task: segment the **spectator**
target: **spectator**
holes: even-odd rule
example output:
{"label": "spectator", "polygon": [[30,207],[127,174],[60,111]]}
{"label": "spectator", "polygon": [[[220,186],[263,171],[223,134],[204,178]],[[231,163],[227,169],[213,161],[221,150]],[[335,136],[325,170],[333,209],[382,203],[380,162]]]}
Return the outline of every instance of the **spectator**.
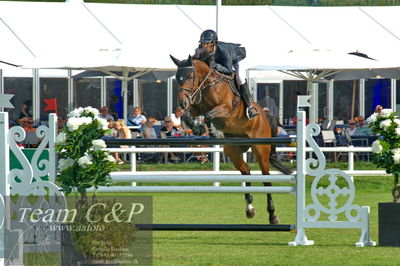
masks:
{"label": "spectator", "polygon": [[[206,137],[209,136],[209,131],[207,126],[205,122],[204,124],[204,117],[199,117],[198,123],[197,123],[195,132],[196,134],[196,136],[202,136]],[[209,157],[208,153],[202,152],[197,152],[192,154],[192,156],[196,158],[196,160],[202,164],[203,164],[209,161],[208,157]],[[196,147],[209,147],[206,145],[196,145]]]}
{"label": "spectator", "polygon": [[143,130],[143,134],[144,138],[149,138],[153,139],[158,138],[157,134],[153,126],[154,122],[156,122],[156,119],[152,118],[149,118],[146,122]]}
{"label": "spectator", "polygon": [[107,120],[107,121],[111,119],[112,120],[114,120],[114,118],[111,114],[107,113],[109,112],[109,110],[107,106],[103,106],[102,108],[101,106],[100,112],[98,116],[100,118]]}
{"label": "spectator", "polygon": [[265,91],[265,95],[261,100],[260,98],[259,103],[262,107],[267,108],[268,108],[269,112],[272,116],[278,116],[278,108],[275,100],[270,94],[270,92],[268,88],[266,88]]}
{"label": "spectator", "polygon": [[184,113],[184,111],[181,107],[177,107],[175,110],[175,112],[170,115],[171,119],[174,126],[180,130],[183,131],[183,127],[182,125],[181,118]]}
{"label": "spectator", "polygon": [[378,114],[379,115],[380,115],[382,110],[383,110],[383,107],[381,105],[377,105],[374,112]]}
{"label": "spectator", "polygon": [[[115,131],[115,138],[120,139],[129,139],[132,137],[129,128],[125,126],[124,121],[125,120],[119,119],[118,121],[113,123],[113,127]],[[116,160],[117,164],[122,164],[125,162],[119,158],[119,154],[115,152],[114,156],[115,160]],[[122,148],[127,146],[120,146]]]}
{"label": "spectator", "polygon": [[134,107],[133,112],[134,115],[133,116],[130,120],[127,120],[134,126],[139,126],[141,127],[146,122],[146,118],[142,113],[142,109],[139,107]]}
{"label": "spectator", "polygon": [[365,136],[369,136],[372,135],[370,128],[365,124],[365,120],[363,116],[358,116],[358,126],[356,130],[356,134],[355,135]]}
{"label": "spectator", "polygon": [[[173,125],[172,120],[170,116],[168,116],[164,118],[164,125],[160,130],[160,132],[162,137],[177,137],[182,135],[182,133]],[[180,158],[179,160],[178,156],[173,153],[165,153],[165,160],[167,163],[169,157],[171,161],[175,163],[179,162]]]}
{"label": "spectator", "polygon": [[28,118],[33,116],[32,102],[31,100],[27,100],[22,104],[21,109],[19,116],[19,118],[21,118],[28,117]]}
{"label": "spectator", "polygon": [[[146,122],[143,128],[143,137],[146,138],[150,139],[154,139],[158,138],[157,133],[154,128],[153,125],[156,120],[155,118],[151,117]],[[140,155],[146,163],[156,163],[160,161],[160,153],[145,153]]]}
{"label": "spectator", "polygon": [[36,132],[36,128],[33,127],[33,125],[34,123],[32,118],[27,118],[25,121],[23,128],[25,131],[26,132]]}
{"label": "spectator", "polygon": [[25,130],[26,134],[25,141],[24,139],[25,148],[37,148],[40,143],[41,139],[36,135],[36,128],[32,127],[34,123],[32,118],[27,118],[25,125],[23,128]]}
{"label": "spectator", "polygon": [[349,127],[346,129],[349,133],[351,137],[352,136],[356,135],[357,130],[356,126],[356,122],[353,120],[349,120],[348,123]]}
{"label": "spectator", "polygon": [[176,136],[180,136],[181,134],[177,127],[175,127],[170,116],[168,116],[164,118],[164,126],[159,130],[162,132],[168,137]]}
{"label": "spectator", "polygon": [[62,129],[65,125],[65,121],[60,115],[57,120],[57,132],[60,133]]}

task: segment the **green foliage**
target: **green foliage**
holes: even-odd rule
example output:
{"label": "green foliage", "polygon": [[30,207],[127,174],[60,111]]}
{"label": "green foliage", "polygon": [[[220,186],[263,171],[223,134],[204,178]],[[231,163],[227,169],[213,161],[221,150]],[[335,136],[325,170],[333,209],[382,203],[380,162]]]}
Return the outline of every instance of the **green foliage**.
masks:
{"label": "green foliage", "polygon": [[400,186],[399,182],[400,170],[400,119],[398,119],[397,113],[389,109],[384,109],[379,113],[375,113],[368,118],[369,126],[374,134],[379,136],[379,139],[372,144],[372,149],[375,154],[373,161],[379,167],[386,169],[386,172],[394,175],[394,185],[392,189],[393,201],[396,202],[400,202]]}
{"label": "green foliage", "polygon": [[105,146],[104,141],[99,139],[108,131],[107,126],[107,122],[103,119],[97,118],[98,110],[90,107],[77,109],[70,113],[67,125],[57,137],[56,146],[56,151],[58,152],[59,164],[59,172],[58,179],[61,185],[62,190],[67,194],[76,191],[84,195],[87,189],[93,187],[96,189],[100,186],[107,186],[111,185],[111,179],[109,173],[116,168],[115,160],[106,151],[100,150]]}

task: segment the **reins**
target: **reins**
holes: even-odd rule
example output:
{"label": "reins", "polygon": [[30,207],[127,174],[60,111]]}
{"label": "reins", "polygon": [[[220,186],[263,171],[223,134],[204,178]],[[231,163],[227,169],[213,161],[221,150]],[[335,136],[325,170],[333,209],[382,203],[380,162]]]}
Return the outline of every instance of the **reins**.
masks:
{"label": "reins", "polygon": [[[190,96],[190,103],[193,104],[200,104],[201,100],[201,92],[204,90],[205,86],[203,89],[204,84],[213,71],[212,67],[211,69],[210,67],[209,71],[206,76],[200,84]],[[198,100],[198,102],[195,101],[195,97],[198,95],[199,95]],[[196,74],[196,69],[195,72]]]}

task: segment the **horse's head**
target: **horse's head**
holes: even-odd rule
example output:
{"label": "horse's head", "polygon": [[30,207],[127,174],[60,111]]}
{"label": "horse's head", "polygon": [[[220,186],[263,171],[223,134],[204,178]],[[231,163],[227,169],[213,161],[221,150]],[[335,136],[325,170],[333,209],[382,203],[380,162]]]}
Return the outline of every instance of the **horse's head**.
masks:
{"label": "horse's head", "polygon": [[169,55],[178,68],[176,74],[176,80],[178,84],[178,91],[177,102],[180,107],[186,110],[190,104],[190,95],[192,90],[194,86],[194,79],[195,71],[194,67],[192,63],[192,57],[189,55],[188,59],[184,60],[179,60],[171,55]]}

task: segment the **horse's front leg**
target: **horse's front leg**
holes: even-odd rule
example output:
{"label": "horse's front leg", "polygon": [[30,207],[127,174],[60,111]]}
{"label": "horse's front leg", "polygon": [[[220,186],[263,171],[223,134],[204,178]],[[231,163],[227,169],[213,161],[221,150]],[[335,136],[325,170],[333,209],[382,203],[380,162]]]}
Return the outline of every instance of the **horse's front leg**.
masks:
{"label": "horse's front leg", "polygon": [[230,112],[230,111],[229,107],[225,104],[221,104],[216,106],[212,109],[204,114],[205,119],[205,123],[206,123],[209,129],[210,135],[211,136],[213,135],[211,124],[212,121],[214,125],[217,129],[221,130],[223,129],[225,125],[224,120],[229,116]]}
{"label": "horse's front leg", "polygon": [[[242,157],[243,152],[240,146],[224,146],[224,152],[230,159],[234,165],[236,169],[240,171],[242,175],[250,175],[250,169],[247,163],[243,160],[243,155]],[[255,216],[256,210],[252,203],[253,203],[253,197],[251,193],[245,193],[246,210],[245,208],[245,210],[247,218],[251,218]],[[251,186],[251,182],[246,182],[246,186]]]}

